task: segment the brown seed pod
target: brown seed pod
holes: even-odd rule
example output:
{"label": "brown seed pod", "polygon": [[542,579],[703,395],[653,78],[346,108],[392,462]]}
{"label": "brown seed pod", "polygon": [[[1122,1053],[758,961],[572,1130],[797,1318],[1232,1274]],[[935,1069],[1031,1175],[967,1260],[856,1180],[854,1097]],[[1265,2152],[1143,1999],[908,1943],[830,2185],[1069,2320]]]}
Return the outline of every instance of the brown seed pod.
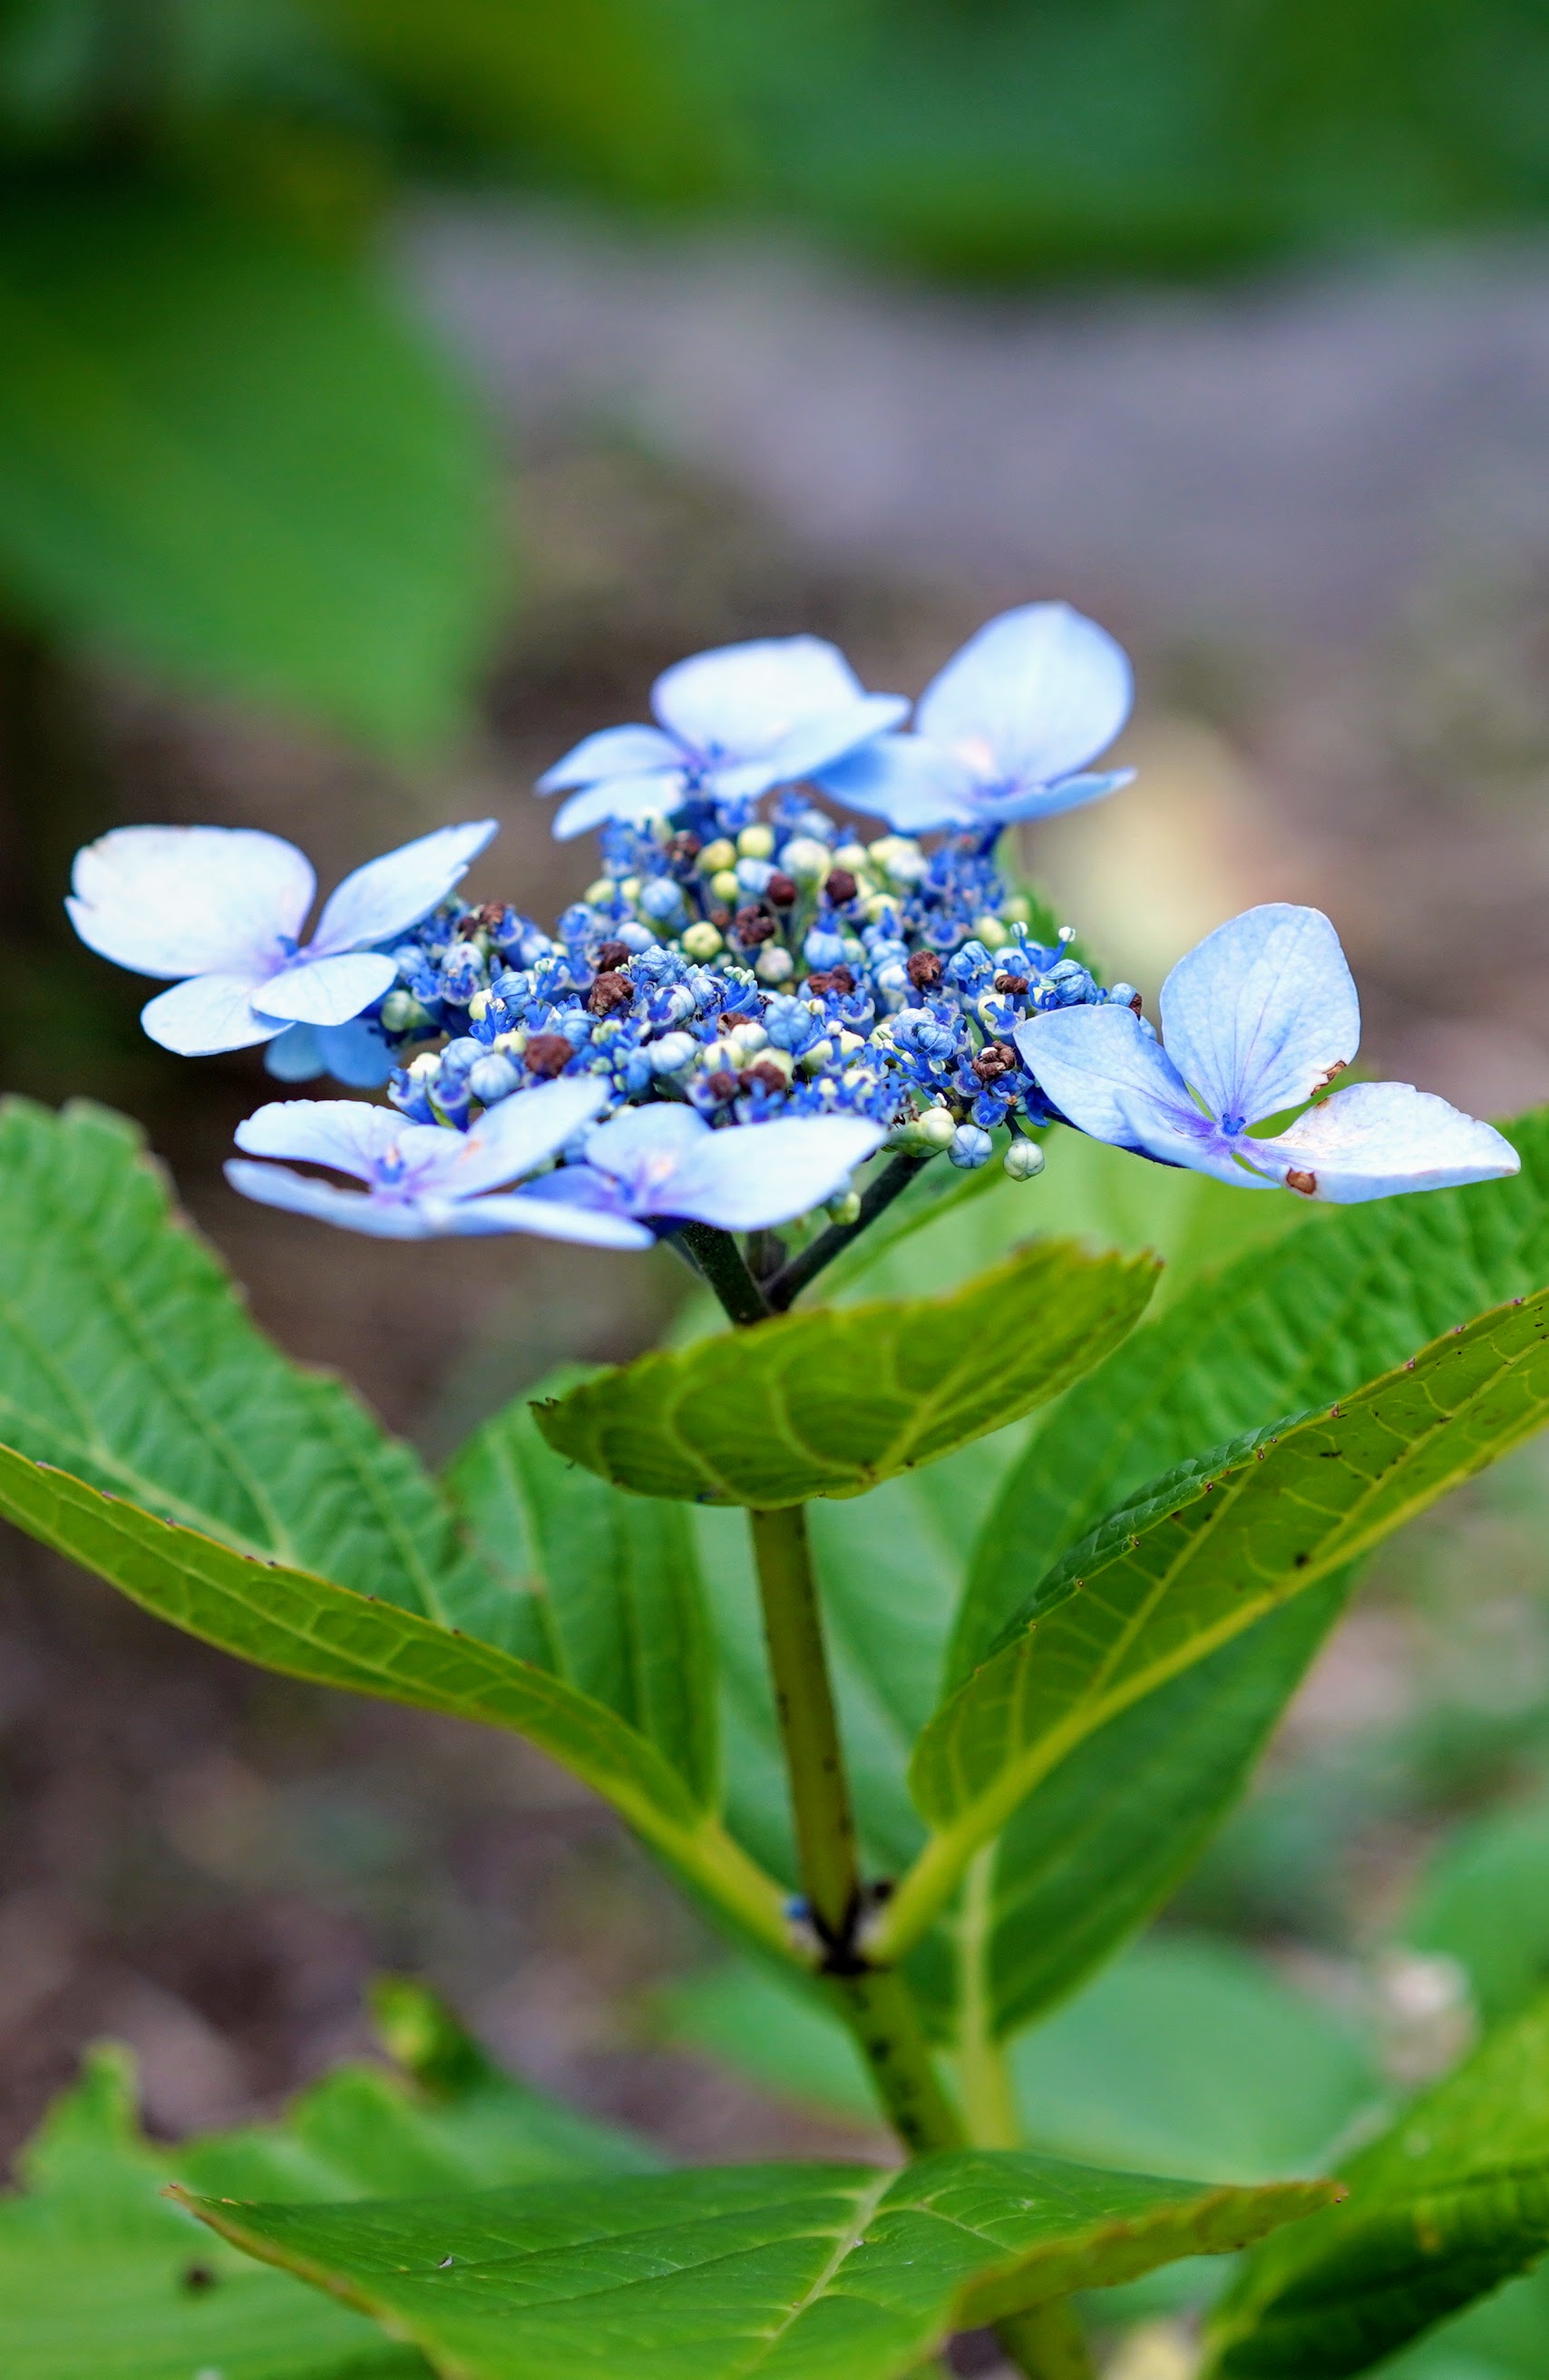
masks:
{"label": "brown seed pod", "polygon": [[528,1071],[537,1075],[547,1078],[558,1076],[575,1055],[574,1046],[564,1036],[553,1033],[539,1033],[530,1038],[523,1053],[525,1063]]}

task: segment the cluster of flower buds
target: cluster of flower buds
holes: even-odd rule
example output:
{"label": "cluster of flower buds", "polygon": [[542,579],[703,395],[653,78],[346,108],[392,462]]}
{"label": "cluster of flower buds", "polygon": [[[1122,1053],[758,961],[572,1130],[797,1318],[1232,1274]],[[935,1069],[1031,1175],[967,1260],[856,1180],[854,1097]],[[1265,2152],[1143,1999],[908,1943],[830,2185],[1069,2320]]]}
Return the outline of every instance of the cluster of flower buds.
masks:
{"label": "cluster of flower buds", "polygon": [[[1401,1085],[1343,1088],[1278,1140],[1253,1134],[1254,1121],[1313,1099],[1354,1057],[1360,1012],[1333,928],[1315,912],[1271,905],[1222,928],[1175,970],[1162,994],[1165,1052],[1130,985],[1105,988],[995,860],[1001,828],[1112,793],[1127,772],[1087,772],[1128,716],[1130,667],[1107,632],[1060,604],[1034,604],[990,622],[938,674],[904,731],[905,699],[866,692],[835,648],[806,637],[727,648],[676,665],[652,690],[657,722],[590,735],[539,783],[567,795],[555,832],[601,831],[602,871],[550,934],[515,908],[455,897],[494,822],[444,828],[355,871],[302,940],[316,885],[306,857],[278,838],[247,830],[128,828],[79,855],[69,913],[86,942],[117,963],[173,981],[143,1012],[151,1037],[188,1055],[264,1043],[273,1075],[387,1088],[391,1108],[338,1100],[271,1103],[243,1126],[230,1178],[247,1195],[386,1237],[518,1230],[631,1247],[686,1220],[757,1231],[848,1201],[850,1171],[882,1147],[977,1169],[1002,1146],[1007,1172],[1026,1180],[1043,1164],[1032,1130],[1052,1121],[1233,1183],[1349,1200],[1514,1169],[1500,1135]],[[814,786],[889,824],[865,843],[813,801]],[[257,1158],[322,1164],[363,1184],[347,1192]]]}

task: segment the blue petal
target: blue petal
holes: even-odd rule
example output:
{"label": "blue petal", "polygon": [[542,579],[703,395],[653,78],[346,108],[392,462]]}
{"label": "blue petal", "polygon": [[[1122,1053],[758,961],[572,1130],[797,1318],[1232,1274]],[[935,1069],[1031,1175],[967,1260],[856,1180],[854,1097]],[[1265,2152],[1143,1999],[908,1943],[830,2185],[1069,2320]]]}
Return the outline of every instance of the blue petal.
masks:
{"label": "blue petal", "polygon": [[1006,823],[1060,815],[1105,797],[1133,781],[1135,771],[1126,769],[1098,774],[1085,773],[1067,777],[1048,785],[1034,784],[1005,795],[983,795],[977,806],[977,816],[986,820]]}
{"label": "blue petal", "polygon": [[258,978],[244,975],[212,974],[196,977],[153,997],[140,1012],[140,1023],[151,1038],[180,1055],[207,1054],[254,1046],[272,1039],[285,1029],[284,1021],[256,1014],[251,995],[261,987]]}
{"label": "blue petal", "polygon": [[446,1227],[432,1220],[416,1205],[405,1201],[380,1199],[297,1174],[284,1166],[232,1160],[224,1168],[230,1185],[250,1199],[369,1235],[403,1240],[418,1240],[440,1235]]}
{"label": "blue petal", "polygon": [[[327,902],[309,950],[320,958],[393,938],[419,921],[440,904],[463,878],[470,863],[498,832],[498,820],[485,820],[443,828],[431,832],[359,868],[345,879]],[[312,1021],[343,1022],[343,1017]]]}
{"label": "blue petal", "polygon": [[323,1070],[338,1081],[358,1089],[378,1088],[389,1079],[396,1065],[394,1053],[374,1026],[359,1018],[336,1026],[292,1027],[293,1033],[314,1029],[317,1048]]}
{"label": "blue petal", "polygon": [[297,1024],[290,1026],[269,1043],[264,1055],[265,1071],[277,1080],[295,1083],[317,1079],[327,1071],[319,1043],[317,1029],[310,1026]]}
{"label": "blue petal", "polygon": [[1332,1070],[1354,1058],[1361,1036],[1357,992],[1333,926],[1320,911],[1293,905],[1272,904],[1254,908],[1216,929],[1173,968],[1161,991],[1163,1037],[1174,1063],[1216,1117],[1253,1123],[1305,1101]]}
{"label": "blue petal", "polygon": [[396,963],[384,953],[357,953],[301,961],[268,979],[253,993],[254,1005],[264,1018],[326,1026],[345,1024],[385,993],[396,978]]}
{"label": "blue petal", "polygon": [[1045,785],[1082,769],[1114,739],[1130,715],[1133,680],[1127,656],[1107,631],[1063,602],[1025,605],[998,616],[979,630],[934,680],[919,702],[915,724],[922,735],[962,755],[986,781]]}
{"label": "blue petal", "polygon": [[[486,1111],[469,1131],[434,1143],[428,1138],[442,1127],[409,1127],[401,1143],[427,1190],[459,1199],[502,1185],[548,1160],[595,1115],[609,1095],[607,1085],[595,1075],[563,1078],[514,1093]],[[430,1170],[421,1170],[422,1155],[435,1158]]]}
{"label": "blue petal", "polygon": [[[289,1159],[328,1166],[364,1181],[370,1180],[376,1163],[412,1129],[396,1111],[369,1102],[351,1099],[301,1099],[266,1103],[236,1127],[236,1146],[248,1156]],[[447,1127],[431,1127],[460,1143],[463,1136]]]}
{"label": "blue petal", "polygon": [[981,814],[974,798],[974,780],[962,761],[938,745],[917,735],[885,733],[835,764],[814,772],[824,790],[850,808],[884,818],[896,831],[912,834],[975,822]]}
{"label": "blue petal", "polygon": [[303,854],[278,837],[254,830],[203,827],[133,827],[115,830],[77,854],[67,908],[79,935],[93,951],[138,973],[170,979],[200,975],[265,972],[281,955],[284,937],[297,937],[316,890],[312,868]]}
{"label": "blue petal", "polygon": [[765,758],[714,769],[708,777],[708,789],[720,800],[755,799],[780,785],[813,776],[897,723],[906,715],[910,706],[905,698],[867,694],[843,707],[798,724]]}
{"label": "blue petal", "polygon": [[653,1165],[676,1167],[689,1149],[708,1136],[711,1127],[693,1108],[676,1102],[661,1101],[637,1108],[626,1108],[588,1134],[586,1146],[587,1164],[629,1183]]}
{"label": "blue petal", "polygon": [[1147,1035],[1129,1008],[1080,1004],[1031,1018],[1015,1029],[1014,1041],[1047,1094],[1070,1122],[1092,1136],[1168,1163],[1208,1172],[1242,1186],[1254,1186],[1211,1121],[1201,1114],[1167,1053]]}
{"label": "blue petal", "polygon": [[885,1136],[885,1127],[860,1119],[797,1117],[714,1131],[686,1150],[673,1172],[636,1202],[636,1211],[696,1220],[732,1232],[767,1228],[796,1218],[845,1187],[852,1169],[874,1153]]}
{"label": "blue petal", "polygon": [[680,765],[683,756],[672,739],[656,728],[644,725],[627,725],[599,731],[588,735],[536,781],[536,790],[540,795],[594,783],[611,777],[634,776]]}
{"label": "blue petal", "polygon": [[455,1210],[460,1220],[456,1228],[465,1232],[522,1232],[603,1248],[639,1249],[654,1245],[654,1236],[646,1227],[616,1213],[553,1197],[541,1198],[532,1192],[483,1196]]}
{"label": "blue petal", "polygon": [[637,824],[669,814],[682,803],[687,789],[687,774],[682,768],[638,776],[617,778],[577,791],[563,805],[553,823],[554,838],[566,841],[612,820]]}
{"label": "blue petal", "polygon": [[1283,1181],[1291,1171],[1306,1178],[1293,1185],[1305,1195],[1334,1203],[1357,1203],[1406,1192],[1448,1187],[1512,1175],[1521,1169],[1518,1152],[1495,1128],[1453,1108],[1442,1099],[1400,1083],[1356,1084],[1337,1092],[1299,1119],[1285,1134],[1253,1145],[1253,1159]]}
{"label": "blue petal", "polygon": [[759,639],[711,650],[679,662],[658,678],[652,691],[652,707],[664,726],[703,761],[748,759],[766,757],[803,722],[840,712],[865,693],[860,682],[836,646],[814,637],[799,636],[781,639]]}

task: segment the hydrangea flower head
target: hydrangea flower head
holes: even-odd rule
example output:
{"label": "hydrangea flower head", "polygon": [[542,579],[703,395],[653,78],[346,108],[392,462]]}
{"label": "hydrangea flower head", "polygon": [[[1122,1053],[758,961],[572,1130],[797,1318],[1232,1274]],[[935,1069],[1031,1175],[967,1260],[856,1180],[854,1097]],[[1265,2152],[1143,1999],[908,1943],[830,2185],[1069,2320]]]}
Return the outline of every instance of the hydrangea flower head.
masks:
{"label": "hydrangea flower head", "polygon": [[1341,1204],[1510,1175],[1519,1170],[1519,1155],[1496,1130],[1405,1084],[1357,1084],[1337,1091],[1275,1136],[1253,1137],[1250,1127],[1304,1103],[1344,1071],[1359,1047],[1360,1015],[1355,987],[1332,923],[1316,909],[1275,903],[1253,909],[1217,929],[1173,968],[1160,994],[1164,1048],[1132,1011],[1113,1004],[1067,1009],[1028,1019],[1014,1038],[1046,1095],[1069,1121],[1098,1139],[1247,1188],[1284,1185],[1307,1196]]}
{"label": "hydrangea flower head", "polygon": [[623,1111],[592,1130],[586,1140],[584,1162],[562,1167],[535,1186],[535,1193],[555,1202],[575,1201],[601,1214],[703,1222],[734,1232],[771,1228],[809,1211],[844,1187],[853,1168],[875,1153],[885,1136],[884,1127],[853,1116],[797,1116],[748,1128],[715,1131],[692,1107],[658,1103]]}
{"label": "hydrangea flower head", "polygon": [[500,1196],[502,1187],[546,1162],[596,1113],[603,1097],[602,1086],[583,1080],[542,1085],[526,1098],[492,1108],[469,1130],[410,1123],[391,1109],[352,1099],[270,1102],[237,1128],[237,1144],[251,1159],[291,1159],[329,1168],[361,1183],[363,1190],[345,1189],[296,1172],[287,1164],[234,1160],[224,1169],[233,1186],[250,1198],[373,1236],[407,1240],[525,1232],[608,1246],[649,1245],[650,1233],[611,1214],[545,1202],[523,1194]]}
{"label": "hydrangea flower head", "polygon": [[1126,654],[1106,630],[1062,601],[1024,605],[998,616],[975,633],[931,683],[917,706],[914,734],[885,734],[815,774],[823,787],[852,808],[882,816],[897,830],[914,833],[947,828],[993,830],[1017,820],[1055,815],[1103,796],[1130,781],[1131,770],[1089,774],[1087,765],[1110,745],[1130,715],[1133,679]]}
{"label": "hydrangea flower head", "polygon": [[555,835],[566,840],[611,820],[638,823],[670,814],[695,795],[720,805],[752,801],[775,788],[813,775],[906,715],[909,706],[904,698],[868,694],[837,647],[812,636],[761,639],[710,650],[674,665],[659,677],[651,691],[657,726],[633,725],[603,730],[587,736],[537,782],[539,794],[573,791],[555,820]]}
{"label": "hydrangea flower head", "polygon": [[297,1026],[328,1030],[345,1026],[383,995],[396,979],[396,962],[372,947],[410,929],[441,903],[497,831],[497,821],[485,820],[437,830],[352,872],[329,898],[309,941],[299,939],[317,888],[307,856],[283,838],[254,830],[205,827],[132,827],[115,830],[77,855],[67,908],[77,931],[91,949],[135,972],[174,981],[175,987],[149,1002],[140,1018],[150,1038],[179,1054],[205,1054],[264,1043]]}

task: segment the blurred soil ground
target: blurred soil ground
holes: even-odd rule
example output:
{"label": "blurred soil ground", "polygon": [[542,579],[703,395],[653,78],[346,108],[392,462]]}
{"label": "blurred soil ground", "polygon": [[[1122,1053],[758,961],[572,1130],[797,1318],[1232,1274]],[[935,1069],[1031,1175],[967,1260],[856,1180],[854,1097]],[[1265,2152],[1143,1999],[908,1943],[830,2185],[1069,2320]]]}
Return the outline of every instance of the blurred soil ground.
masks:
{"label": "blurred soil ground", "polygon": [[[1378,280],[1046,305],[922,296],[762,250],[647,248],[553,221],[434,216],[405,236],[421,286],[481,366],[509,431],[526,599],[491,670],[481,733],[466,752],[413,783],[312,740],[98,678],[78,691],[109,759],[97,818],[260,823],[306,844],[322,880],[441,819],[496,812],[504,832],[470,883],[547,916],[593,873],[588,847],[554,845],[531,778],[586,728],[642,714],[655,671],[699,646],[808,627],[839,638],[870,684],[911,691],[999,603],[1065,592],[1112,624],[1137,655],[1136,789],[1040,838],[1029,859],[1110,967],[1154,990],[1171,956],[1236,907],[1269,895],[1318,901],[1337,917],[1363,990],[1369,1064],[1499,1114],[1549,1093],[1549,279],[1536,252],[1439,261]],[[139,2049],[152,2123],[172,2131],[264,2108],[363,2039],[359,1987],[383,1963],[424,1972],[537,2080],[648,2128],[693,2157],[742,2156],[841,2141],[647,2039],[646,1995],[708,1950],[699,1929],[598,1806],[519,1743],[265,1679],[144,1620],[103,1588],[8,1537],[0,1590],[0,2131],[13,2145],[93,2035],[114,2033]],[[649,1342],[678,1293],[672,1267],[518,1244],[401,1249],[311,1231],[236,1199],[219,1177],[233,1124],[264,1092],[257,1059],[165,1062],[133,1033],[135,986],[54,941],[36,911],[18,923],[7,972],[27,1023],[6,1054],[7,1085],[50,1100],[84,1091],[135,1112],[267,1325],[296,1355],[337,1366],[434,1455],[563,1354],[616,1359]],[[1338,1964],[1446,1814],[1538,1772],[1549,1676],[1543,1481],[1531,1463],[1405,1540],[1306,1694],[1266,1792],[1193,1888],[1192,1913]]]}

